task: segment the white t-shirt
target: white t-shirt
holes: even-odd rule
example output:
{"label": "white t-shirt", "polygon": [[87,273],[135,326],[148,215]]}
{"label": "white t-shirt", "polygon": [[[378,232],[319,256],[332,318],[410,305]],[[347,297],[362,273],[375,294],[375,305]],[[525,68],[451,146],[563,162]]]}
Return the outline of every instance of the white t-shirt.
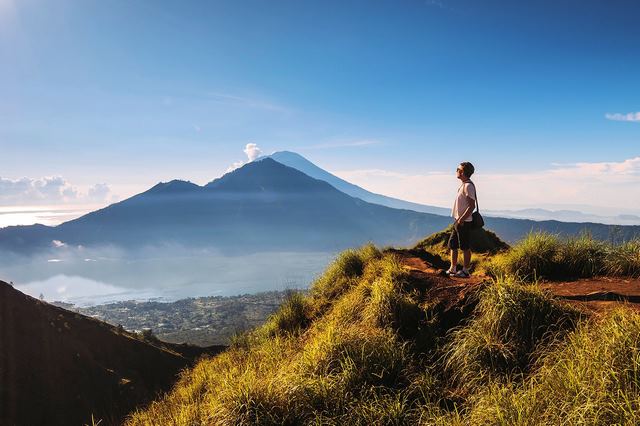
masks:
{"label": "white t-shirt", "polygon": [[[466,210],[470,205],[470,198],[477,202],[475,187],[471,182],[464,182],[460,187],[457,194],[452,210],[452,218],[457,219],[463,215]],[[472,215],[469,215],[465,220],[465,222],[472,222]]]}

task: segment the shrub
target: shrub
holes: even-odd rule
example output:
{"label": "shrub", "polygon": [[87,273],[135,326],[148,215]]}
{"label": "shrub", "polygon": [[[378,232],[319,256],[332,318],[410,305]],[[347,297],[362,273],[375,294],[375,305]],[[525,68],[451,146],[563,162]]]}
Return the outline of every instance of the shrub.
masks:
{"label": "shrub", "polygon": [[[483,228],[471,231],[471,250],[475,253],[485,253],[494,254],[508,249],[509,245],[503,241],[492,231]],[[433,234],[422,240],[416,244],[415,249],[428,250],[433,248],[437,252],[444,253],[448,252],[448,241],[454,226],[451,225],[442,231]]]}
{"label": "shrub", "polygon": [[277,334],[290,333],[296,333],[305,329],[310,323],[310,310],[308,302],[304,295],[297,291],[291,291],[286,295],[285,299],[279,309],[273,314],[269,318],[265,324],[260,330],[261,334],[267,337],[271,337]]}
{"label": "shrub", "polygon": [[640,423],[640,314],[627,308],[619,308],[601,320],[583,325],[570,335],[566,343],[560,345],[544,357],[536,374],[522,387],[496,385],[489,388],[476,402],[470,412],[469,424],[496,424],[496,419],[501,419],[499,424],[549,424],[568,425],[579,424],[602,425],[619,424],[634,425]]}
{"label": "shrub", "polygon": [[616,276],[640,276],[640,240],[634,240],[615,247],[597,240],[587,234],[564,240],[555,235],[540,232],[530,234],[508,251],[494,257],[487,268],[487,272],[494,277],[509,276],[529,280],[535,280],[539,278],[552,279],[565,279],[586,278],[604,274]]}
{"label": "shrub", "polygon": [[530,233],[526,237],[504,254],[498,255],[494,261],[493,273],[497,275],[501,273],[505,275],[527,279],[534,279],[540,277],[553,277],[558,275],[560,267],[557,261],[557,256],[561,249],[561,243],[558,236],[546,233]]}
{"label": "shrub", "polygon": [[557,333],[564,332],[573,328],[580,316],[579,312],[550,298],[536,286],[519,284],[509,281],[498,281],[482,291],[474,317],[468,325],[453,332],[452,339],[445,350],[446,366],[455,381],[463,387],[473,387],[480,384],[485,384],[495,379],[512,379],[520,377],[527,373],[533,353],[540,344],[550,341]]}
{"label": "shrub", "polygon": [[408,272],[404,270],[398,258],[392,255],[386,255],[378,264],[378,272],[376,277],[372,278],[368,284],[369,297],[362,316],[373,326],[399,331],[401,335],[411,334],[411,329],[416,329],[423,315],[416,298],[405,292],[408,279]]}
{"label": "shrub", "polygon": [[605,269],[608,274],[612,275],[616,275],[636,277],[640,277],[640,239],[635,239],[613,248],[609,253],[605,261]]}
{"label": "shrub", "polygon": [[605,260],[609,251],[609,247],[606,243],[596,240],[588,234],[584,234],[578,237],[566,240],[561,246],[557,259],[560,271],[558,275],[570,278],[586,278],[602,274],[605,269]]}
{"label": "shrub", "polygon": [[379,259],[382,255],[380,251],[372,245],[367,245],[357,250],[347,250],[343,252],[336,258],[322,275],[311,285],[310,295],[313,300],[314,315],[322,314],[337,298],[357,283],[357,279],[363,274],[366,264],[372,260]]}
{"label": "shrub", "polygon": [[352,327],[344,329],[330,326],[316,336],[304,349],[300,366],[301,376],[312,377],[330,377],[334,381],[342,383],[343,391],[348,390],[352,392],[372,386],[396,387],[401,383],[406,382],[409,373],[407,369],[410,364],[411,357],[406,344],[400,343],[392,332],[376,329],[365,329]]}

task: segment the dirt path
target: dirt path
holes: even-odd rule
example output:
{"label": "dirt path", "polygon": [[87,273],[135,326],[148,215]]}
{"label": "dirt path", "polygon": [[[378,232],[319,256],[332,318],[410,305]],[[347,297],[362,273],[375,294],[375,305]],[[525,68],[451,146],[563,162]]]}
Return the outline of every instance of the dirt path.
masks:
{"label": "dirt path", "polygon": [[[623,304],[640,311],[640,279],[600,277],[593,278],[558,282],[541,282],[540,287],[559,298],[586,309],[595,312],[602,312]],[[406,251],[398,250],[394,253],[400,256],[405,267],[413,279],[424,282],[429,296],[441,300],[450,300],[451,305],[469,297],[469,293],[490,282],[490,278],[486,276],[473,274],[470,278],[461,278],[449,277],[444,274],[441,263],[436,266],[428,254],[423,255],[414,251]]]}

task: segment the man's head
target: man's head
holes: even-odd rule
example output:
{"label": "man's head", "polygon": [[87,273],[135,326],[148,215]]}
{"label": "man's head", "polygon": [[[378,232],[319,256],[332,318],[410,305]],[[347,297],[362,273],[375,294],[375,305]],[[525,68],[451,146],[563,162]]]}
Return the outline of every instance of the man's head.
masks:
{"label": "man's head", "polygon": [[457,171],[457,177],[460,179],[469,179],[474,172],[475,170],[474,166],[469,162],[462,162],[458,167],[456,171]]}

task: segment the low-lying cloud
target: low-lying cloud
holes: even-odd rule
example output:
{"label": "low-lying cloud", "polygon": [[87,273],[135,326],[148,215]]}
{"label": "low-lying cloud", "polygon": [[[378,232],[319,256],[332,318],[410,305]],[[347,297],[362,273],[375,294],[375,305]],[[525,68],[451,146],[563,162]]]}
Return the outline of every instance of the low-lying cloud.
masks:
{"label": "low-lying cloud", "polygon": [[39,205],[50,204],[52,205],[74,203],[103,202],[112,200],[114,196],[111,191],[110,187],[104,183],[99,183],[89,187],[84,193],[61,176],[48,177],[34,178],[25,177],[17,179],[4,178],[0,177],[0,206],[31,205]]}

